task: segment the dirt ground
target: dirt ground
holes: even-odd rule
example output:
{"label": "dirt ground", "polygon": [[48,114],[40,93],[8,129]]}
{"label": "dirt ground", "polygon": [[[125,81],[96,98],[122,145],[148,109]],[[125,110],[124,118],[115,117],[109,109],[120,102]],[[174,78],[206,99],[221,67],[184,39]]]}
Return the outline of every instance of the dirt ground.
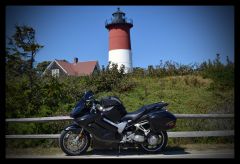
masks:
{"label": "dirt ground", "polygon": [[[6,150],[5,154],[8,155],[44,155],[59,154],[63,153],[60,147],[53,147],[47,148],[38,147],[34,148],[8,148],[4,149]],[[188,150],[198,150],[196,151],[203,150],[211,150],[232,149],[233,151],[234,147],[234,144],[187,144],[185,145],[170,145],[166,147],[166,151],[170,151],[183,150],[183,149],[187,151]],[[91,148],[89,148],[88,152],[91,154]],[[134,151],[133,149],[132,151]],[[137,150],[136,151],[137,153]]]}

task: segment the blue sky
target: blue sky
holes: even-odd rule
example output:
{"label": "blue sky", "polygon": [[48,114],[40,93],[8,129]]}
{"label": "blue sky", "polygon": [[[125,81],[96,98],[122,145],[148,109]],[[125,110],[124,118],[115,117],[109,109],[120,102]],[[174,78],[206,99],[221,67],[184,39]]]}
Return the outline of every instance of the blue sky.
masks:
{"label": "blue sky", "polygon": [[209,59],[214,60],[218,52],[221,56],[222,63],[226,61],[226,56],[229,56],[230,60],[234,61],[234,6],[6,6],[6,37],[14,34],[14,24],[23,25],[28,25],[32,27],[36,30],[36,41],[45,47],[39,51],[36,57],[36,62],[49,61],[56,59],[65,59],[72,63],[74,57],[78,57],[80,61],[98,60],[100,65],[107,65],[108,61],[108,32],[105,26],[105,20],[111,17],[118,7],[126,13],[126,17],[133,19],[133,27],[131,30],[131,42],[133,57],[133,67],[146,67],[149,65],[158,65],[161,59],[163,62],[170,60],[183,64],[200,63]]}

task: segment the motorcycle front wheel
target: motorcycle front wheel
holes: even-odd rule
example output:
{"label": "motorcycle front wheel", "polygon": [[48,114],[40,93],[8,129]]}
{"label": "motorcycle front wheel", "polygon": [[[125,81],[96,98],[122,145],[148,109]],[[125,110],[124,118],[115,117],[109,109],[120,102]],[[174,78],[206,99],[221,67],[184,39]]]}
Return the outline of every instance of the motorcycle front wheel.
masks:
{"label": "motorcycle front wheel", "polygon": [[161,132],[153,134],[150,134],[147,139],[146,142],[145,142],[141,144],[141,148],[146,152],[151,153],[156,153],[161,151],[164,150],[167,144],[168,140],[168,136],[166,131],[161,131]]}
{"label": "motorcycle front wheel", "polygon": [[61,133],[59,141],[60,147],[62,150],[62,151],[68,155],[69,155],[73,156],[82,154],[86,152],[90,144],[90,137],[88,133],[84,131],[82,133],[80,137],[79,134],[79,133],[69,130],[70,131],[63,130]]}

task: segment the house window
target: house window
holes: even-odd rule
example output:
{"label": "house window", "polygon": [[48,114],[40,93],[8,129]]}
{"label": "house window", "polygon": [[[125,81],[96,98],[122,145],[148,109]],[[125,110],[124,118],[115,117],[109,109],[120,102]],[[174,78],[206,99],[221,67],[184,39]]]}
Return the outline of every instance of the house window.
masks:
{"label": "house window", "polygon": [[55,77],[59,77],[59,69],[52,69],[52,76]]}

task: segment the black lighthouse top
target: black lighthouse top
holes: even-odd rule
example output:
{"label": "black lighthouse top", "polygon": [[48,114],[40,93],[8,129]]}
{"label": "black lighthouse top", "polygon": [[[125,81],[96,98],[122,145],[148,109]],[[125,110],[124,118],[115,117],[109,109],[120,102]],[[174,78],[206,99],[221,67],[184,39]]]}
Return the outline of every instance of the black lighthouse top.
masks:
{"label": "black lighthouse top", "polygon": [[125,17],[125,13],[121,11],[120,12],[120,8],[117,8],[117,11],[112,14],[113,17],[110,19],[106,20],[105,25],[106,29],[107,28],[112,25],[117,24],[125,24],[130,26],[131,27],[133,26],[132,19],[128,19]]}

